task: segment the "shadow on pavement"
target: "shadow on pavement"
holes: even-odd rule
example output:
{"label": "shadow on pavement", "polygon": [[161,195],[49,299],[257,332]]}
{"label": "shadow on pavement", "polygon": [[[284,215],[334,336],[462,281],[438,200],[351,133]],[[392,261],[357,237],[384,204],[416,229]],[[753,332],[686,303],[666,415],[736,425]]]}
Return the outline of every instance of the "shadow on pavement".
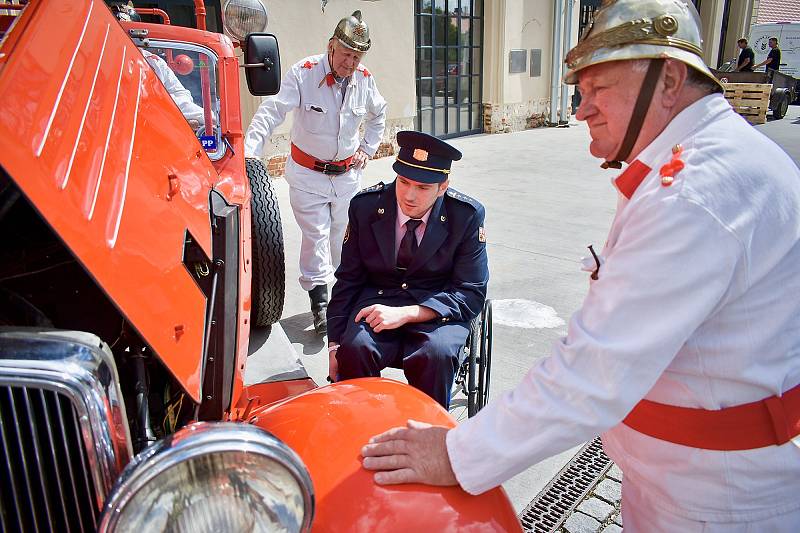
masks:
{"label": "shadow on pavement", "polygon": [[289,340],[294,344],[299,344],[303,346],[303,355],[313,355],[319,353],[326,345],[325,337],[318,335],[314,330],[312,326],[313,321],[311,312],[306,312],[282,319],[280,323]]}
{"label": "shadow on pavement", "polygon": [[251,327],[248,351],[248,356],[252,355],[256,352],[267,342],[272,330],[272,326],[265,327]]}

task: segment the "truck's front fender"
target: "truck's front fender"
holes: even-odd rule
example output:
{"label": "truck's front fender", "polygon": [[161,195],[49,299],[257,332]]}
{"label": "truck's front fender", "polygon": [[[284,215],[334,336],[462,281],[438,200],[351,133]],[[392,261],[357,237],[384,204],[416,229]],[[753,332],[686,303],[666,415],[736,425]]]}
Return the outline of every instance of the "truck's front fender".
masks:
{"label": "truck's front fender", "polygon": [[371,473],[362,468],[360,450],[369,438],[390,428],[405,425],[408,418],[439,425],[453,426],[454,422],[447,412],[426,395],[407,385],[392,380],[368,378],[343,382],[317,389],[253,413],[257,425],[279,437],[299,454],[310,472],[314,485],[316,508],[313,530],[317,532],[408,531],[521,531],[520,524],[504,491],[498,488],[478,496],[469,495],[458,487],[430,487],[414,484],[388,487],[376,486]]}

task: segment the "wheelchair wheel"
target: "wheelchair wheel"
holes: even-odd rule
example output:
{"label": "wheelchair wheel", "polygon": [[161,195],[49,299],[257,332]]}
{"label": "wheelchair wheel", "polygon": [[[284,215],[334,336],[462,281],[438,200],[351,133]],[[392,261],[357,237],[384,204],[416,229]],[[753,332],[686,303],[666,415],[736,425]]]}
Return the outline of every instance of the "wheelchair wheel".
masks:
{"label": "wheelchair wheel", "polygon": [[491,374],[492,338],[492,310],[491,301],[487,299],[482,316],[480,335],[480,345],[479,354],[480,358],[478,366],[478,410],[482,409],[488,402],[489,397]]}
{"label": "wheelchair wheel", "polygon": [[491,372],[492,328],[492,318],[491,301],[487,300],[481,315],[472,321],[469,336],[467,340],[468,353],[467,366],[467,377],[466,392],[468,403],[468,416],[472,417],[488,403]]}

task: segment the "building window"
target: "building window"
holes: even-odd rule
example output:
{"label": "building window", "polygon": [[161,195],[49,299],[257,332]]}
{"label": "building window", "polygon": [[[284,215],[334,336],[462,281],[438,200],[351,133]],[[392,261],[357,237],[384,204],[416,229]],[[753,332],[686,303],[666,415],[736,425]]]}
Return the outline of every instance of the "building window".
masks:
{"label": "building window", "polygon": [[483,0],[415,0],[416,68],[417,112],[415,125],[417,130],[443,138],[482,132],[482,70]]}

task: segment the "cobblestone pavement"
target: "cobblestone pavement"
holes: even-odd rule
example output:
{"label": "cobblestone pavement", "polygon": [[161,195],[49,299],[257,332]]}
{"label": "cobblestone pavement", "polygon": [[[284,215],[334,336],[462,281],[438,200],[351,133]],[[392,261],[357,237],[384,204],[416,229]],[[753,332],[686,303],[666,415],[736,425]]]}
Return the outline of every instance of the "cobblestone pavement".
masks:
{"label": "cobblestone pavement", "polygon": [[622,533],[622,518],[620,510],[622,471],[614,464],[567,519],[559,531],[563,533]]}

